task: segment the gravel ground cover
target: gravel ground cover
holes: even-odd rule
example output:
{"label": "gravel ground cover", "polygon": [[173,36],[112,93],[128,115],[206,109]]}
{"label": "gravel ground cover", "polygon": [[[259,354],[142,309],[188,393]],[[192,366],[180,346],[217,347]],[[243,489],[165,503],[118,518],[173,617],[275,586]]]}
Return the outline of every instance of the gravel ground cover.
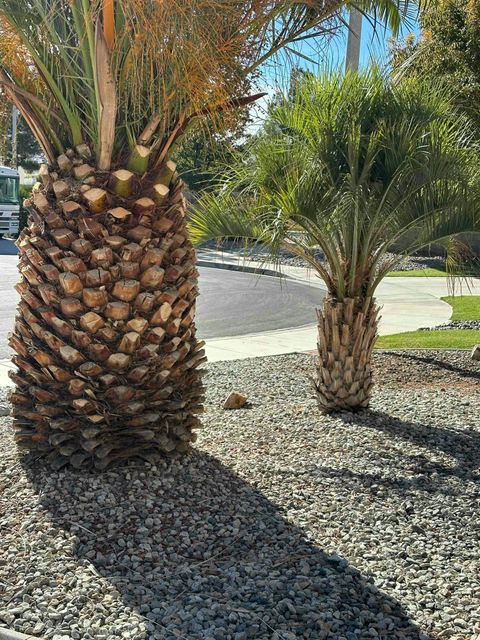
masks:
{"label": "gravel ground cover", "polygon": [[[153,466],[134,463],[97,475],[66,471],[51,473],[38,460],[18,458],[8,427],[9,418],[1,418],[0,505],[0,624],[28,633],[54,639],[276,640],[437,639],[480,640],[479,520],[480,367],[463,352],[430,352],[376,353],[375,362],[379,381],[371,411],[320,417],[306,377],[312,367],[312,355],[304,354],[209,364],[207,413],[193,455]],[[240,411],[223,411],[221,402],[232,389],[248,393],[249,405]]]}
{"label": "gravel ground cover", "polygon": [[444,330],[455,329],[459,330],[464,329],[471,329],[475,330],[480,329],[480,320],[459,320],[457,321],[450,321],[434,327],[426,328],[421,328],[420,331],[431,331]]}
{"label": "gravel ground cover", "polygon": [[[268,252],[260,244],[246,249],[240,242],[231,240],[222,242],[220,246],[215,240],[201,245],[207,248],[221,250],[225,255],[232,254],[236,255],[240,254],[255,260],[263,261],[268,256]],[[390,270],[395,271],[406,271],[430,268],[439,269],[444,269],[445,265],[445,259],[435,256],[410,256],[404,258]],[[281,249],[279,256],[280,263],[287,266],[304,267],[306,266],[305,262],[300,258],[291,254],[288,251]],[[320,262],[324,262],[324,253],[319,249],[314,252]],[[389,260],[396,256],[395,254],[387,253],[384,259]]]}

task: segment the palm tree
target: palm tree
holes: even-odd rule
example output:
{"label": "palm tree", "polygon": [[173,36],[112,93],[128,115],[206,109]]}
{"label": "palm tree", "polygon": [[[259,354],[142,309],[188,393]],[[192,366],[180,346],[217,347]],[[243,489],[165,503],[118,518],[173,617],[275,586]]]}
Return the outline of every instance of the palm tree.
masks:
{"label": "palm tree", "polygon": [[[187,451],[202,410],[203,391],[199,366],[205,359],[202,341],[197,340],[194,321],[198,282],[194,251],[186,230],[183,185],[173,161],[175,146],[193,122],[205,117],[214,122],[235,117],[235,111],[259,97],[243,94],[250,75],[285,45],[293,46],[310,35],[321,37],[339,22],[344,1],[256,0],[45,0],[0,0],[0,85],[32,129],[49,162],[40,169],[41,182],[28,203],[29,223],[19,240],[21,281],[17,287],[21,297],[11,347],[16,351],[13,400],[16,442],[29,449],[45,452],[53,465],[94,465],[101,469],[116,459]],[[413,3],[364,0],[358,3],[367,10],[378,5],[394,26]]]}
{"label": "palm tree", "polygon": [[[438,90],[410,81],[394,81],[376,72],[306,78],[292,97],[273,109],[266,135],[261,133],[248,154],[219,183],[219,195],[204,194],[191,220],[191,235],[197,244],[213,238],[240,237],[266,243],[275,258],[282,247],[303,258],[325,283],[329,292],[318,315],[318,375],[315,383],[319,406],[324,412],[368,407],[372,385],[371,354],[377,335],[379,309],[373,296],[380,281],[402,256],[389,255],[389,248],[401,238],[409,238],[407,254],[458,232],[479,229],[477,149],[471,147],[468,122],[453,110],[447,98]],[[322,250],[324,259],[319,259],[316,246]]]}

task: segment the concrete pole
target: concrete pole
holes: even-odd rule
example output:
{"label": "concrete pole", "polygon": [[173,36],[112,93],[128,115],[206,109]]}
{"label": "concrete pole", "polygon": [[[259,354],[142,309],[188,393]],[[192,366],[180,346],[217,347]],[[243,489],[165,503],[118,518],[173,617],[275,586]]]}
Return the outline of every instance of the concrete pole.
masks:
{"label": "concrete pole", "polygon": [[18,164],[17,140],[18,122],[18,110],[14,105],[12,108],[12,159],[11,161],[12,167],[16,169]]}
{"label": "concrete pole", "polygon": [[363,16],[361,12],[357,9],[352,7],[350,10],[349,21],[349,30],[348,35],[345,68],[347,70],[351,69],[352,70],[357,71],[359,66],[362,24]]}

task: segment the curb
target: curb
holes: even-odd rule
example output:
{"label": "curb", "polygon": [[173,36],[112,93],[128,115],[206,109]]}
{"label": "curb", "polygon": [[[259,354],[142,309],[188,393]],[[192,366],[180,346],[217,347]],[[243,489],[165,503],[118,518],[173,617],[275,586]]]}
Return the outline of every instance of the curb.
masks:
{"label": "curb", "polygon": [[38,636],[26,635],[16,631],[10,630],[4,628],[0,628],[0,640],[42,640]]}
{"label": "curb", "polygon": [[267,275],[282,278],[290,279],[290,276],[281,273],[273,270],[260,267],[252,267],[244,265],[229,263],[212,262],[204,259],[198,259],[196,263],[197,266],[228,270],[249,273],[253,273],[259,275]]}

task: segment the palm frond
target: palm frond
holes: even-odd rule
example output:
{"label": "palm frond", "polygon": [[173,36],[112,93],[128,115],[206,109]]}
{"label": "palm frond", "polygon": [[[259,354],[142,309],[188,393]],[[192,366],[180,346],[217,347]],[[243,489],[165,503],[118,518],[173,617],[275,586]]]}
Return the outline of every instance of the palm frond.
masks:
{"label": "palm frond", "polygon": [[[244,232],[270,245],[274,254],[283,243],[296,244],[298,251],[307,256],[306,248],[316,245],[324,252],[326,263],[317,264],[317,270],[338,298],[371,295],[391,265],[384,256],[398,240],[410,237],[406,253],[464,231],[480,231],[480,173],[477,148],[473,145],[469,122],[454,110],[443,89],[404,80],[392,80],[374,68],[365,74],[327,75],[317,78],[305,78],[293,97],[287,98],[272,110],[265,134],[259,134],[248,151],[220,182],[221,195],[200,201],[191,223],[191,231],[195,239],[218,237],[229,229],[230,217],[238,231],[244,223]],[[215,226],[210,226],[210,210],[215,210]]]}
{"label": "palm frond", "polygon": [[[148,144],[150,169],[158,165],[195,118],[204,117],[228,124],[228,118],[218,116],[218,104],[235,111],[249,86],[248,76],[282,49],[309,37],[321,40],[341,25],[343,9],[350,3],[340,0],[177,0],[153,2],[139,0],[0,0],[0,66],[11,84],[10,96],[16,97],[48,156],[85,141],[93,148],[100,168],[109,169],[112,160],[117,165],[127,162],[137,143]],[[416,4],[411,0],[357,0],[356,4],[365,11],[378,10],[378,16],[394,30],[411,12]]]}

